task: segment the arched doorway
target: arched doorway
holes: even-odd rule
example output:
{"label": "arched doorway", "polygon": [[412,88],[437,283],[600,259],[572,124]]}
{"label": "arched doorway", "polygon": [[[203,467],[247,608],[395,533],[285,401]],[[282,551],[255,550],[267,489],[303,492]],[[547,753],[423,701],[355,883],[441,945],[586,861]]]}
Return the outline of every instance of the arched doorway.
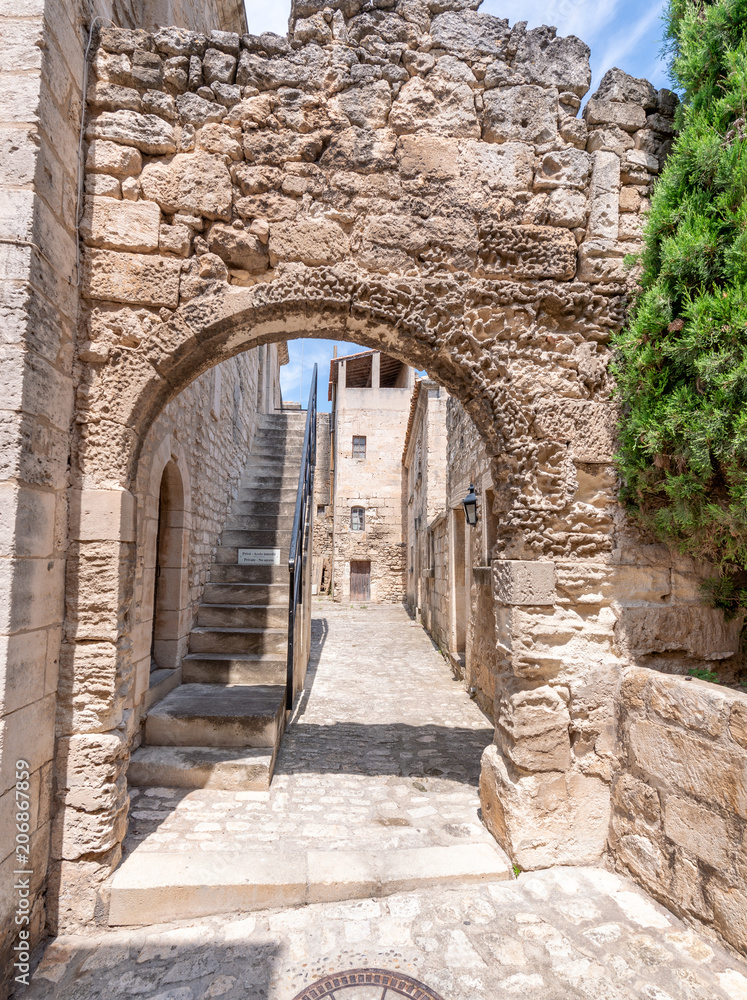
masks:
{"label": "arched doorway", "polygon": [[152,632],[151,637],[151,672],[176,669],[186,649],[186,638],[189,630],[187,571],[188,534],[186,527],[185,492],[181,473],[175,460],[170,459],[163,471],[158,492],[158,515],[152,568],[154,572]]}

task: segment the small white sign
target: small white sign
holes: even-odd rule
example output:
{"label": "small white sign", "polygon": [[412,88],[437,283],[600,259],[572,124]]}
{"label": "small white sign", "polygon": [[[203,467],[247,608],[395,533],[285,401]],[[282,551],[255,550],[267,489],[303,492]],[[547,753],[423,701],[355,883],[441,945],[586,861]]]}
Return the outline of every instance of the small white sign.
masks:
{"label": "small white sign", "polygon": [[238,565],[280,565],[280,548],[253,548],[251,549],[238,549]]}

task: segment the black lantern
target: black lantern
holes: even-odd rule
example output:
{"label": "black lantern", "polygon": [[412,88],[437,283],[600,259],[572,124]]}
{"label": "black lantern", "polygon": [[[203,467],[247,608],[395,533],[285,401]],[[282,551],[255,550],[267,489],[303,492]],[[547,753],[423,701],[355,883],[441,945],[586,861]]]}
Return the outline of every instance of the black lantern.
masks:
{"label": "black lantern", "polygon": [[472,527],[477,526],[477,496],[475,490],[474,484],[471,484],[469,493],[462,502],[464,507],[467,523]]}

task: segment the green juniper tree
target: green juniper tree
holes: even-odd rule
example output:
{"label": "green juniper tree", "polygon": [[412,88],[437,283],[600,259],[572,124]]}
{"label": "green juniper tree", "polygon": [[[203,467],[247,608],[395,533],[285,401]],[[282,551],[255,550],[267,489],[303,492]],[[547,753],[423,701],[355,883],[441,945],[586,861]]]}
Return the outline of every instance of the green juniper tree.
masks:
{"label": "green juniper tree", "polygon": [[747,606],[747,125],[747,0],[670,0],[665,20],[672,75],[684,98],[677,115],[679,135],[654,192],[641,260],[641,292],[626,330],[616,339],[615,373],[622,416],[618,460],[624,505],[662,539],[675,544],[683,553],[717,563],[721,575],[711,584],[713,602],[732,614]]}

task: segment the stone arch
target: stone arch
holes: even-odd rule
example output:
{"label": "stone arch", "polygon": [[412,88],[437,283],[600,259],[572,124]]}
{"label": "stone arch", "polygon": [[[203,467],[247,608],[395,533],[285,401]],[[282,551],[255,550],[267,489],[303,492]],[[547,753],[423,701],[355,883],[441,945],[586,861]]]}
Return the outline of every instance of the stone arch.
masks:
{"label": "stone arch", "polygon": [[[123,759],[138,720],[124,715],[134,676],[128,648],[135,515],[131,492],[145,431],[164,405],[203,371],[253,346],[303,336],[355,341],[425,369],[466,407],[491,457],[497,530],[492,569],[503,686],[496,708],[496,749],[485,770],[484,809],[492,830],[523,867],[596,860],[605,846],[614,758],[613,698],[624,657],[616,640],[617,600],[626,586],[618,566],[636,564],[638,544],[614,499],[614,414],[607,371],[609,338],[624,322],[629,286],[622,259],[637,247],[643,198],[666,152],[672,107],[647,84],[615,71],[579,119],[575,117],[590,81],[587,46],[547,28],[533,30],[448,2],[363,12],[357,2],[321,9],[311,0],[294,5],[290,36],[203,36],[166,28],[152,34],[102,29],[87,130],[89,195],[82,225],[85,309],[72,462],[74,481],[89,506],[108,511],[104,536],[72,553],[59,714],[61,733],[117,734],[115,759]],[[95,842],[89,811],[70,793],[63,821],[106,871],[116,853],[119,833]],[[96,828],[114,830],[124,802],[120,790],[96,810]],[[130,70],[135,96],[117,97]],[[84,700],[102,669],[108,680]],[[149,66],[147,85],[132,68]]]}

